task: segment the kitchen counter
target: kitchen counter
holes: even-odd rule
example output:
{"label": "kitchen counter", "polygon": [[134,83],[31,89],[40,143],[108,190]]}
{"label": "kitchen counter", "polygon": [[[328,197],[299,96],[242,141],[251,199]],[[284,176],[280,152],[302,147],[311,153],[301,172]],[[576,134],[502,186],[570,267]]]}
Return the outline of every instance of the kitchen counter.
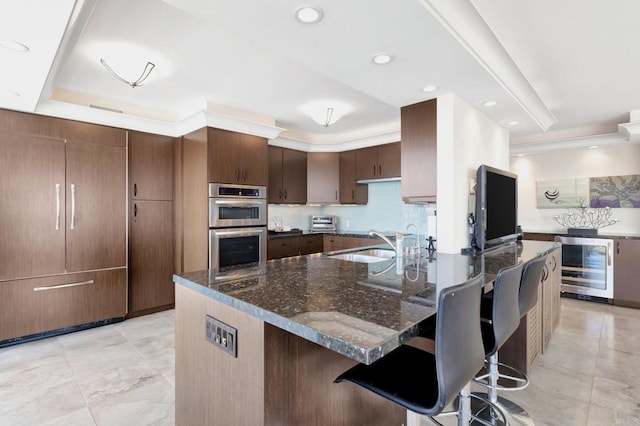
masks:
{"label": "kitchen counter", "polygon": [[[233,307],[275,326],[360,362],[372,363],[416,335],[421,322],[436,312],[436,296],[441,289],[461,283],[484,270],[487,282],[491,282],[499,269],[521,260],[525,262],[556,247],[554,243],[526,241],[520,245],[515,244],[477,256],[468,256],[456,254],[438,254],[431,258],[423,257],[420,264],[406,263],[399,275],[394,259],[369,264],[338,260],[319,254],[269,261],[264,275],[228,282],[220,282],[207,271],[180,274],[174,277],[176,283]],[[388,270],[376,278],[370,274]]]}
{"label": "kitchen counter", "polygon": [[[334,235],[348,237],[369,238],[374,239],[379,237],[369,235],[368,231],[345,231],[339,230],[335,232],[312,232],[309,230],[295,230],[279,232],[269,230],[268,235],[268,239],[292,238],[307,235]],[[394,239],[395,235],[388,234],[387,237]]]}
{"label": "kitchen counter", "polygon": [[[371,363],[403,344],[422,344],[417,336],[421,325],[436,313],[438,291],[484,273],[488,288],[500,268],[558,249],[558,243],[527,241],[478,255],[443,254],[422,258],[419,263],[405,262],[400,269],[393,259],[368,264],[332,259],[322,253],[268,261],[265,274],[226,282],[207,270],[176,275],[176,424],[243,424],[260,425],[293,424],[350,425],[363,424],[402,424],[405,420],[405,409],[360,387],[333,383],[335,377],[358,362]],[[206,326],[213,318],[233,330],[232,338],[238,351],[234,355],[210,342],[216,329]]]}

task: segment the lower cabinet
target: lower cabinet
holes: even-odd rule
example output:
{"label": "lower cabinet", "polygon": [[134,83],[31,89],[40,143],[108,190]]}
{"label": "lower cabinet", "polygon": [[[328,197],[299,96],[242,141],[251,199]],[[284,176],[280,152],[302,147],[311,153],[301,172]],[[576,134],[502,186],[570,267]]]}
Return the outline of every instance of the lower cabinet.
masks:
{"label": "lower cabinet", "polygon": [[3,307],[0,311],[0,342],[21,337],[103,320],[124,317],[126,313],[126,279],[127,271],[125,267],[117,269],[11,281],[0,282],[0,297]]}
{"label": "lower cabinet", "polygon": [[173,241],[173,201],[144,201],[134,200],[132,204],[130,239],[130,254],[129,313],[166,306],[174,304],[174,285],[173,280],[174,264]]}
{"label": "lower cabinet", "polygon": [[325,252],[329,252],[339,250],[362,247],[367,246],[381,244],[385,242],[379,238],[360,237],[337,235],[333,235],[325,234],[323,244]]}
{"label": "lower cabinet", "polygon": [[520,326],[499,350],[499,361],[519,369],[528,374],[539,356],[544,353],[554,331],[559,322],[560,312],[561,251],[558,247],[548,255],[540,285],[538,289],[538,301],[534,308],[521,319]]}
{"label": "lower cabinet", "polygon": [[267,256],[268,260],[309,254],[321,252],[323,251],[323,238],[321,234],[311,235],[289,237],[282,237],[268,240],[267,247]]}
{"label": "lower cabinet", "polygon": [[638,259],[640,259],[640,239],[616,239],[614,259],[614,305],[636,308],[640,308],[640,283],[638,279]]}

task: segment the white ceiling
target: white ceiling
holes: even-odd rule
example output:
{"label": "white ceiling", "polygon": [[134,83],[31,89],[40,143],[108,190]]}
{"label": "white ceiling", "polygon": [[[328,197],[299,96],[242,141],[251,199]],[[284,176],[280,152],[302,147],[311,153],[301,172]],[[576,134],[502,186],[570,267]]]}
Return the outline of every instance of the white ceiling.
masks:
{"label": "white ceiling", "polygon": [[[598,1],[578,0],[519,2],[504,0],[348,0],[317,0],[325,15],[317,25],[296,22],[293,12],[306,2],[291,0],[268,1],[176,0],[0,0],[0,39],[18,40],[31,48],[26,54],[0,49],[0,107],[61,116],[176,135],[203,124],[238,129],[249,123],[257,133],[300,144],[308,149],[340,149],[355,143],[377,143],[399,139],[399,107],[454,92],[502,125],[516,119],[519,124],[510,128],[515,141],[548,140],[550,135],[617,132],[617,124],[629,121],[629,111],[640,109],[640,4],[635,0]],[[320,100],[346,103],[352,110],[335,124],[324,129],[300,109],[306,103]],[[157,65],[144,86],[132,88],[112,77],[98,61],[102,58],[125,79],[135,80],[149,60]],[[373,64],[371,57],[378,52],[390,52],[395,60],[383,66]],[[439,86],[437,92],[425,93],[420,89],[427,84]],[[89,108],[89,104],[119,110],[124,114]],[[481,106],[487,99],[499,102],[492,109]]]}

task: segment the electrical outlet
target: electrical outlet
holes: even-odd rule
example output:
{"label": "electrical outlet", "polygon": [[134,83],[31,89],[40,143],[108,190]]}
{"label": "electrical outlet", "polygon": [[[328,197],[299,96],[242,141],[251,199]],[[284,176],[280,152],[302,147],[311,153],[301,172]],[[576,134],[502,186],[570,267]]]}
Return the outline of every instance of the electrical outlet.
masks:
{"label": "electrical outlet", "polygon": [[349,220],[345,220],[345,227],[348,228],[350,227],[350,222]]}
{"label": "electrical outlet", "polygon": [[237,357],[237,329],[214,318],[206,314],[205,319],[206,340],[228,353],[234,357]]}

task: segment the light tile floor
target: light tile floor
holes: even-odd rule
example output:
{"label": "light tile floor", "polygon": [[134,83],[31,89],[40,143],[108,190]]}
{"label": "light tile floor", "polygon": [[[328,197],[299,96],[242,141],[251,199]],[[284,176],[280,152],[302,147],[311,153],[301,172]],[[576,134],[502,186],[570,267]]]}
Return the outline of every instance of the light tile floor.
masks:
{"label": "light tile floor", "polygon": [[[6,348],[0,350],[0,425],[174,425],[174,311],[166,311],[99,328]],[[531,385],[523,391],[510,393],[508,397],[526,408],[532,415],[537,425],[570,426],[640,425],[640,310],[628,309],[563,298],[561,321],[545,353],[539,359],[531,375]]]}
{"label": "light tile floor", "polygon": [[120,323],[0,349],[0,425],[171,425],[175,423],[174,337],[175,323],[173,310],[132,319]]}

